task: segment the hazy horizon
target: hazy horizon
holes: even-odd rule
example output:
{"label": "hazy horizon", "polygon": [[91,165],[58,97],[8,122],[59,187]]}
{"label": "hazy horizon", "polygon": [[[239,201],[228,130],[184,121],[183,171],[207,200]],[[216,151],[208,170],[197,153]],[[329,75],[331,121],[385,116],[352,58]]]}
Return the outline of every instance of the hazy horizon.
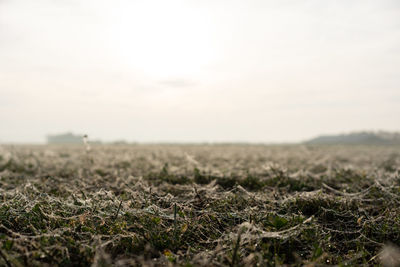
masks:
{"label": "hazy horizon", "polygon": [[394,0],[376,1],[367,0],[322,2],[315,0],[293,1],[226,1],[184,1],[70,0],[56,1],[0,0],[0,143],[44,143],[46,135],[68,132],[87,134],[92,138],[107,141],[124,139],[131,142],[231,142],[272,143],[301,141],[323,134],[333,134],[367,130],[400,131],[400,2]]}
{"label": "hazy horizon", "polygon": [[[96,136],[88,135],[88,142],[99,142],[105,144],[119,143],[121,142],[129,144],[194,144],[192,145],[201,144],[245,144],[282,145],[299,144],[306,143],[312,140],[328,137],[336,137],[347,136],[355,134],[370,133],[378,134],[382,133],[399,135],[400,132],[390,132],[379,130],[363,130],[359,131],[344,132],[328,133],[323,133],[306,138],[301,140],[287,141],[273,141],[241,140],[196,140],[192,141],[178,140],[148,140],[146,141],[130,140],[122,138],[108,139],[102,139]],[[41,139],[43,140],[36,141],[20,142],[22,141],[12,142],[14,141],[9,142],[0,140],[0,145],[17,145],[30,144],[34,145],[49,144],[48,137],[51,136],[62,136],[66,134],[71,134],[75,137],[82,137],[80,143],[84,144],[83,143],[83,139],[84,133],[69,131],[48,134]],[[63,144],[66,141],[56,141],[55,143]],[[67,144],[71,141],[68,141],[64,144]],[[76,144],[74,141],[72,144]],[[368,142],[364,143],[368,145]]]}

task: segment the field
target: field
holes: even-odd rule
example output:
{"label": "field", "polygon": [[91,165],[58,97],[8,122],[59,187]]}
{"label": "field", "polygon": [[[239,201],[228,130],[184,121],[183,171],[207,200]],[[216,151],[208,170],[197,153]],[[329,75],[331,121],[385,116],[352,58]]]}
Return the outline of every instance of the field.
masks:
{"label": "field", "polygon": [[109,266],[166,266],[268,266],[285,265],[304,266],[339,265],[343,266],[376,265],[396,266],[400,242],[400,147],[369,146],[307,146],[303,145],[281,146],[241,145],[99,145],[87,150],[85,146],[9,146],[0,146],[0,266]]}

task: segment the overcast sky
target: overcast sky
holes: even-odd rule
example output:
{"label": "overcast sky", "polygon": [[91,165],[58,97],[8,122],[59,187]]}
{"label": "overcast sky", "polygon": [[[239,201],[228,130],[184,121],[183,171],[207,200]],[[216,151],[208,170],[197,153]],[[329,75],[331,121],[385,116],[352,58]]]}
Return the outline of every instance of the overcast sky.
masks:
{"label": "overcast sky", "polygon": [[400,1],[394,0],[343,0],[331,1],[309,0],[300,1],[232,0],[142,0],[0,0],[0,142],[45,142],[45,135],[71,131],[107,141],[118,139],[143,142],[176,141],[189,142],[216,141],[282,142],[287,141],[299,141],[321,134],[368,130],[400,130]]}

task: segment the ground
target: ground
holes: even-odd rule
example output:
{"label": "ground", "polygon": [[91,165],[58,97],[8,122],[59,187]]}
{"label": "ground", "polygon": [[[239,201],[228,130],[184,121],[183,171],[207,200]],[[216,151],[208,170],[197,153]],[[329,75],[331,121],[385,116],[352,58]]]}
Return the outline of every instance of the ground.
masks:
{"label": "ground", "polygon": [[3,146],[0,152],[0,266],[109,266],[138,266],[248,266],[305,265],[314,266],[335,264],[340,266],[395,264],[400,238],[400,147],[378,146],[312,146],[301,145],[281,146],[243,145],[95,145],[89,150],[84,145],[68,146]]}

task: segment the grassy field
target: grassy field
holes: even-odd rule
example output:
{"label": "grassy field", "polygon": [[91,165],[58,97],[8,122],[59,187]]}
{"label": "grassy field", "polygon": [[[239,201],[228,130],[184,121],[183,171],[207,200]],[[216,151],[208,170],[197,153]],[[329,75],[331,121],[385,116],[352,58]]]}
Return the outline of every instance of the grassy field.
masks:
{"label": "grassy field", "polygon": [[206,146],[148,145],[116,146],[93,146],[89,152],[83,146],[0,146],[0,266],[106,266],[110,265],[125,266],[133,265],[156,266],[174,265],[183,266],[219,266],[334,265],[349,266],[390,264],[390,256],[396,257],[400,243],[400,147],[261,146],[231,145]]}

